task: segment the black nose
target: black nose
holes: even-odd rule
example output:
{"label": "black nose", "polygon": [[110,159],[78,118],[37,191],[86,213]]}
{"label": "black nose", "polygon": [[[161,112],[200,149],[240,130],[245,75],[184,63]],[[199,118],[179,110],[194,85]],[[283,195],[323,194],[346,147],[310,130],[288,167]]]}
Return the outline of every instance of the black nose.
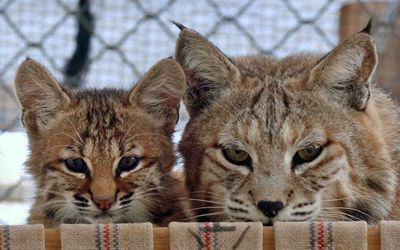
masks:
{"label": "black nose", "polygon": [[275,217],[279,211],[280,210],[284,207],[283,203],[279,201],[259,201],[257,205],[258,208],[268,217]]}

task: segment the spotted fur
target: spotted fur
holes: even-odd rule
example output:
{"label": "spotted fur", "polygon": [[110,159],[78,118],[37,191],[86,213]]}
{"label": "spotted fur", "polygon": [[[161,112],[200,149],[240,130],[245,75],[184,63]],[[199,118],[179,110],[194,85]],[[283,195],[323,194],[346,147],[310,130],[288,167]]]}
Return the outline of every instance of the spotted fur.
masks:
{"label": "spotted fur", "polygon": [[[261,55],[229,58],[205,38],[193,30],[183,27],[177,43],[176,58],[185,71],[188,88],[184,98],[190,117],[179,147],[184,159],[184,165],[192,206],[196,208],[197,218],[202,221],[260,221],[267,225],[277,221],[334,220],[365,220],[371,223],[384,219],[399,219],[398,202],[398,174],[400,142],[399,110],[396,103],[370,82],[377,63],[376,47],[367,29],[353,35],[324,56],[316,54],[298,54],[279,59]],[[320,155],[310,162],[294,166],[293,161],[296,152],[309,145],[316,145],[322,147]],[[236,165],[228,161],[221,151],[225,148],[247,151],[253,161],[251,166]]]}
{"label": "spotted fur", "polygon": [[[22,121],[28,132],[31,154],[27,162],[28,169],[37,184],[36,197],[30,212],[29,223],[41,223],[48,227],[53,227],[63,223],[118,223],[149,222],[162,224],[169,220],[185,217],[180,201],[184,194],[181,183],[171,175],[171,169],[175,161],[175,156],[171,138],[178,115],[179,104],[185,88],[185,77],[180,66],[173,59],[166,59],[159,62],[147,72],[141,80],[130,90],[105,89],[101,90],[81,90],[69,89],[60,85],[43,66],[32,60],[25,60],[19,68],[15,80],[16,92],[22,106]],[[83,158],[88,168],[87,173],[77,173],[69,170],[66,166],[65,160],[70,158]],[[132,170],[122,173],[117,169],[120,159],[127,156],[134,156],[140,159],[139,164]],[[110,209],[102,209],[95,200],[112,202]]]}

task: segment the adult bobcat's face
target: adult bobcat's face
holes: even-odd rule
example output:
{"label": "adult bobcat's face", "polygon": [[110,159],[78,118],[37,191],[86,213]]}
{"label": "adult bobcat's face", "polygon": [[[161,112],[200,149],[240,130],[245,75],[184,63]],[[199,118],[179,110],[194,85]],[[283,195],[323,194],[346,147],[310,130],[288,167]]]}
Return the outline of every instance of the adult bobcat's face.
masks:
{"label": "adult bobcat's face", "polygon": [[183,67],[187,77],[188,89],[184,100],[191,117],[180,144],[180,150],[184,158],[188,186],[194,206],[199,208],[199,219],[205,220],[260,221],[268,225],[276,221],[302,221],[312,219],[345,220],[361,219],[376,221],[386,214],[393,200],[396,177],[390,165],[390,156],[379,130],[380,123],[372,123],[378,116],[375,106],[379,93],[373,93],[370,101],[369,79],[376,65],[375,47],[369,34],[360,32],[341,44],[326,56],[306,55],[291,56],[280,60],[261,56],[252,56],[229,59],[203,37],[194,31],[183,28],[178,41],[176,57]]}
{"label": "adult bobcat's face", "polygon": [[31,153],[28,163],[29,170],[33,175],[38,185],[36,201],[32,208],[30,220],[43,219],[47,225],[53,226],[63,223],[96,223],[156,221],[156,216],[159,211],[159,202],[167,192],[166,187],[170,171],[175,159],[172,146],[171,137],[177,117],[177,112],[184,89],[184,75],[179,65],[171,59],[165,59],[156,64],[131,91],[113,90],[70,90],[60,86],[42,66],[32,60],[26,60],[19,68],[16,79],[16,88],[23,110],[22,120],[28,131]]}

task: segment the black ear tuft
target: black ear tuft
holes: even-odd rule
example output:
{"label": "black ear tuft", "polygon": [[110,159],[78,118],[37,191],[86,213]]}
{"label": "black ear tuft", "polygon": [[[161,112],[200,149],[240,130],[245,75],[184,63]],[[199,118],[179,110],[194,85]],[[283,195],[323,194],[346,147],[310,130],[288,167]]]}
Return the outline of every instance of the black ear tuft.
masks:
{"label": "black ear tuft", "polygon": [[185,29],[186,27],[182,24],[173,20],[169,20],[181,30]]}
{"label": "black ear tuft", "polygon": [[359,32],[364,33],[371,34],[372,30],[374,26],[375,20],[373,19],[375,19],[373,15],[369,20],[367,26],[362,30]]}

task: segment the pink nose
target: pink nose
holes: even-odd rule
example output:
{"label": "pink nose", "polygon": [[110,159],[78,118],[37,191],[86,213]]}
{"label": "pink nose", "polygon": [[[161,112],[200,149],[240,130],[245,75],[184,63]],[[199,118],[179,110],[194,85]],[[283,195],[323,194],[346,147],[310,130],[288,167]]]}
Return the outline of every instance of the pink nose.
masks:
{"label": "pink nose", "polygon": [[114,201],[114,199],[94,199],[94,201],[97,206],[98,207],[103,210],[107,210],[113,205]]}

